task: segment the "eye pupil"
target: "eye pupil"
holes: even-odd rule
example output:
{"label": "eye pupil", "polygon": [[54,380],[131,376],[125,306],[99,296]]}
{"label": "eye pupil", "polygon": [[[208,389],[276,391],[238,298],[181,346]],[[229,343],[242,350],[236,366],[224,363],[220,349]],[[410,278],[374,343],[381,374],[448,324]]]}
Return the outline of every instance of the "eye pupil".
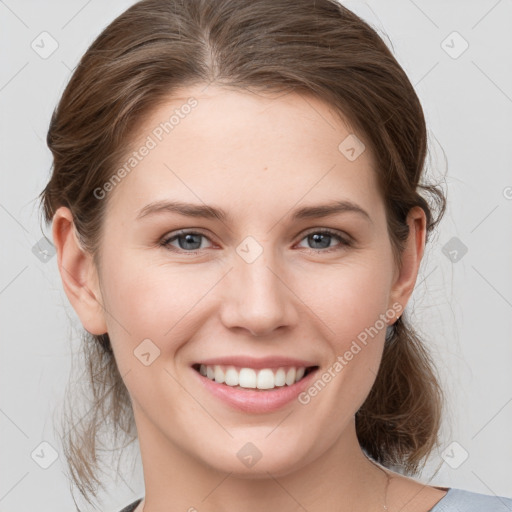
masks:
{"label": "eye pupil", "polygon": [[329,246],[329,242],[332,235],[328,234],[315,233],[315,234],[310,235],[310,237],[315,244],[322,241],[327,242],[319,247],[314,247],[317,248],[324,248]]}
{"label": "eye pupil", "polygon": [[[179,243],[179,245],[181,249],[199,249],[201,245],[201,239],[202,235],[200,234],[194,234],[188,233],[182,235],[178,237]],[[186,246],[186,244],[194,244],[194,243],[199,245],[195,247]],[[185,239],[185,243],[183,245],[182,240]]]}

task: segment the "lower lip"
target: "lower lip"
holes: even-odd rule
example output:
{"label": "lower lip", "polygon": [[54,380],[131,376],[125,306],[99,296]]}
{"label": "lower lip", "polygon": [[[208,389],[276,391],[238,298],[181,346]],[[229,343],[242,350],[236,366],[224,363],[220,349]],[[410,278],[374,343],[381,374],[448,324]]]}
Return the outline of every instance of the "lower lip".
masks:
{"label": "lower lip", "polygon": [[290,386],[287,385],[269,390],[265,390],[257,391],[234,388],[227,385],[218,383],[207,378],[192,368],[193,371],[207,390],[222,401],[237,410],[249,413],[266,413],[275,411],[283,407],[297,398],[297,396],[307,388],[317,372],[318,368],[314,370],[297,382]]}

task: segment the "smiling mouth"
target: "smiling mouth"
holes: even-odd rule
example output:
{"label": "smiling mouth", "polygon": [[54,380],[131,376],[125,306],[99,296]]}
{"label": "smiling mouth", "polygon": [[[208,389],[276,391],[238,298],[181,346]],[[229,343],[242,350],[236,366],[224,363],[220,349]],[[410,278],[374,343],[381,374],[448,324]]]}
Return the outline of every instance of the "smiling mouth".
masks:
{"label": "smiling mouth", "polygon": [[258,369],[228,365],[206,365],[197,363],[193,365],[192,368],[206,378],[219,384],[222,384],[236,389],[257,390],[272,390],[294,385],[311,373],[317,370],[319,366],[299,367],[292,366],[273,368],[266,368]]}

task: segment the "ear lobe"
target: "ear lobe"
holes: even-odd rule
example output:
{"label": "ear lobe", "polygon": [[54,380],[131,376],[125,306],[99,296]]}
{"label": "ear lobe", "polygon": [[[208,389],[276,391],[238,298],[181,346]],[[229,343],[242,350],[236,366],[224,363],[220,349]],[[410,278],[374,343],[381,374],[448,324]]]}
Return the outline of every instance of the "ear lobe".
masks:
{"label": "ear lobe", "polygon": [[426,240],[426,217],[425,213],[421,207],[414,207],[409,212],[407,219],[409,227],[409,233],[404,250],[402,254],[402,263],[401,267],[395,274],[396,276],[392,286],[390,297],[390,303],[393,304],[399,302],[404,310],[414,289],[420,265],[424,252]]}
{"label": "ear lobe", "polygon": [[52,233],[53,239],[57,252],[57,262],[65,292],[73,308],[79,317],[83,326],[89,333],[99,335],[107,332],[104,310],[97,270],[93,261],[92,254],[83,249],[77,237],[71,211],[66,207],[60,207],[55,213],[53,218]]}

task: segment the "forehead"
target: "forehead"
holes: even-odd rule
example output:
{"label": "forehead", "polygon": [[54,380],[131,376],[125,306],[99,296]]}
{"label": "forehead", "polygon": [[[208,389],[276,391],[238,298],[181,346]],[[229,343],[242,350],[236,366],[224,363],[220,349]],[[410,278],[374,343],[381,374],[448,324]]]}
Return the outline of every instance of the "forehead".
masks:
{"label": "forehead", "polygon": [[380,199],[376,184],[371,153],[359,136],[353,133],[328,104],[313,96],[295,92],[270,95],[203,85],[177,91],[166,101],[154,108],[138,129],[124,161],[119,163],[128,171],[109,197],[109,209],[124,208],[129,204],[133,215],[146,203],[167,198],[217,204],[229,198],[230,205],[244,210],[244,205],[262,202],[268,209],[272,197],[275,205],[289,206],[302,200],[306,202],[318,199],[349,198],[365,204],[367,211],[377,207]]}

